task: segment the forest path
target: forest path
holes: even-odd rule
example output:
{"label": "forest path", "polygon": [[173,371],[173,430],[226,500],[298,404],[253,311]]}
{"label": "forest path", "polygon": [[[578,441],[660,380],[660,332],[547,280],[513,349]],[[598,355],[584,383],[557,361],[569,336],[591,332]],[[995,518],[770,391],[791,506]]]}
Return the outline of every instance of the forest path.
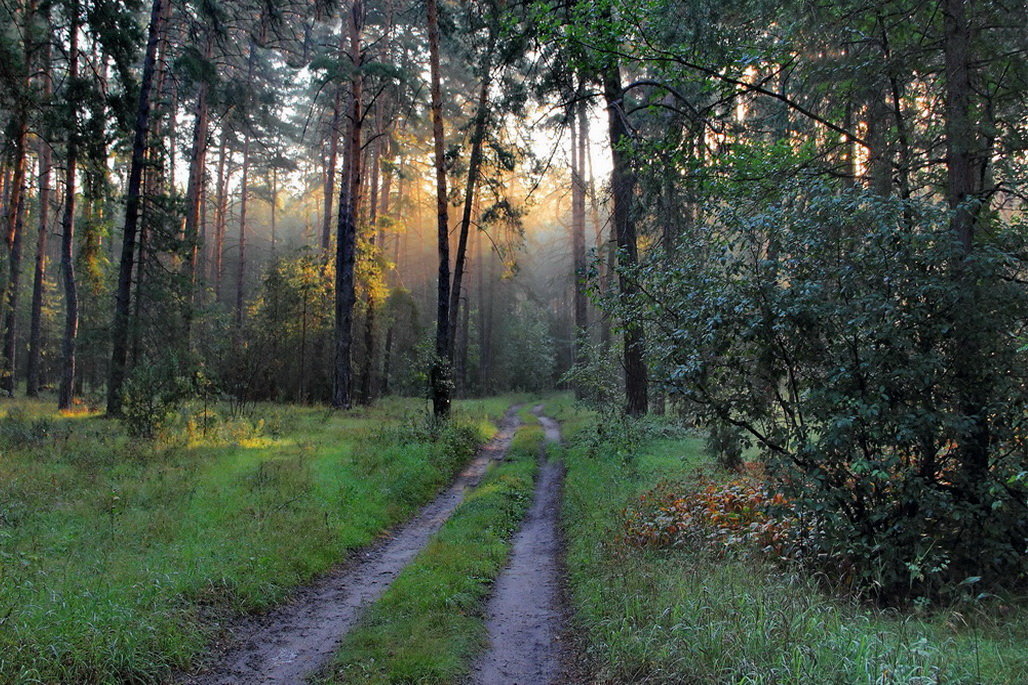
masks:
{"label": "forest path", "polygon": [[479,482],[491,462],[505,456],[520,422],[517,413],[518,405],[507,410],[493,439],[483,447],[451,486],[383,540],[362,551],[312,584],[298,590],[289,602],[263,615],[246,618],[230,629],[226,651],[202,671],[185,675],[178,682],[196,685],[239,683],[299,683],[326,664],[365,609],[377,599],[447,520],[463,499],[465,492]]}
{"label": "forest path", "polygon": [[[560,461],[549,458],[540,470],[533,503],[514,541],[509,564],[497,581],[486,611],[490,647],[475,665],[470,681],[479,685],[540,685],[561,681],[563,668],[563,651],[560,639],[564,631],[564,614],[561,601],[561,542],[559,527],[564,469]],[[559,443],[561,439],[559,424],[542,414],[542,404],[532,408],[543,427],[547,442]]]}

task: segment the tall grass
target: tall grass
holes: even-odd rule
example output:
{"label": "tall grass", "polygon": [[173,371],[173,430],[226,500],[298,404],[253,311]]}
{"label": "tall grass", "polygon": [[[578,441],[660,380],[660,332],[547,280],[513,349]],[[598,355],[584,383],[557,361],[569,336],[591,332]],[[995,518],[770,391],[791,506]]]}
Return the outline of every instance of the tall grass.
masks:
{"label": "tall grass", "polygon": [[439,431],[418,430],[418,403],[390,400],[377,408],[344,414],[313,408],[258,406],[249,416],[226,417],[193,409],[182,413],[158,442],[133,441],[113,422],[91,415],[59,416],[37,402],[20,401],[0,404],[0,580],[0,682],[153,682],[190,663],[217,631],[222,620],[238,612],[260,610],[281,600],[293,587],[312,578],[426,502],[463,465],[488,430],[484,417],[502,412],[503,400],[459,408],[464,418]]}
{"label": "tall grass", "polygon": [[631,459],[616,457],[593,438],[595,430],[588,416],[569,407],[565,409],[565,435],[572,437],[564,456],[568,467],[564,521],[568,543],[569,582],[577,621],[593,678],[598,682],[725,683],[1028,683],[1028,612],[1022,604],[993,600],[981,606],[970,604],[929,613],[877,611],[850,600],[829,597],[812,580],[739,558],[718,559],[693,551],[642,551],[619,541],[625,507],[662,479],[687,479],[699,469],[718,475],[702,453],[701,439],[647,439],[636,443]]}

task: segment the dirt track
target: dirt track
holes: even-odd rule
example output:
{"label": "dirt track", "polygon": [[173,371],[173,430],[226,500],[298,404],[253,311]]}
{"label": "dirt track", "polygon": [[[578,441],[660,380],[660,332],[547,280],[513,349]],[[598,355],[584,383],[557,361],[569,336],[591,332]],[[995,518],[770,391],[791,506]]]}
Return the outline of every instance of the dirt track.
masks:
{"label": "dirt track", "polygon": [[[509,564],[497,581],[493,595],[487,607],[487,624],[490,647],[475,666],[471,681],[480,685],[538,685],[559,682],[562,676],[562,647],[563,617],[560,601],[560,540],[558,527],[564,466],[551,458],[541,467],[533,503],[515,539]],[[560,432],[557,422],[542,415],[541,405],[534,408],[549,442],[560,442]]]}
{"label": "dirt track", "polygon": [[479,453],[448,489],[385,539],[366,550],[309,586],[298,591],[290,602],[264,615],[245,619],[229,630],[228,648],[203,671],[183,676],[178,682],[198,685],[240,683],[298,683],[325,665],[366,607],[378,598],[449,517],[460,503],[466,490],[478,483],[492,460],[504,457],[519,423],[515,406],[505,413],[497,434]]}

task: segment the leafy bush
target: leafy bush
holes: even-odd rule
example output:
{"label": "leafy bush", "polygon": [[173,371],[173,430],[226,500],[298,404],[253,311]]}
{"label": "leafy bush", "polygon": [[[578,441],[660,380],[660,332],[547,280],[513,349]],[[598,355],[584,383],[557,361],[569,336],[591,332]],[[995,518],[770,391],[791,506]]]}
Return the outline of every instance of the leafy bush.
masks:
{"label": "leafy bush", "polygon": [[670,387],[698,408],[704,419],[740,428],[762,449],[770,474],[803,514],[819,520],[810,558],[824,559],[833,572],[842,563],[853,569],[853,583],[884,598],[937,595],[972,575],[994,584],[1023,582],[1026,576],[1025,540],[1028,535],[1028,490],[1019,475],[1028,463],[1025,353],[1017,348],[1028,321],[1028,293],[1023,285],[1025,232],[999,227],[967,256],[953,237],[944,208],[865,195],[834,195],[824,192],[805,202],[794,199],[755,215],[739,216],[726,209],[699,247],[684,246],[673,264],[643,267],[636,273],[649,297],[635,314],[657,322],[654,350]]}
{"label": "leafy bush", "polygon": [[696,547],[719,556],[732,552],[744,555],[756,553],[777,560],[792,559],[795,554],[794,544],[798,537],[799,521],[794,517],[780,515],[787,500],[779,493],[773,493],[764,483],[752,478],[740,478],[729,482],[703,481],[689,485],[664,482],[641,495],[633,507],[625,512],[624,535],[626,543],[641,547]]}
{"label": "leafy bush", "polygon": [[153,439],[164,426],[177,407],[190,395],[190,384],[188,379],[179,373],[174,362],[139,364],[134,368],[123,386],[122,408],[122,420],[128,433],[133,437]]}

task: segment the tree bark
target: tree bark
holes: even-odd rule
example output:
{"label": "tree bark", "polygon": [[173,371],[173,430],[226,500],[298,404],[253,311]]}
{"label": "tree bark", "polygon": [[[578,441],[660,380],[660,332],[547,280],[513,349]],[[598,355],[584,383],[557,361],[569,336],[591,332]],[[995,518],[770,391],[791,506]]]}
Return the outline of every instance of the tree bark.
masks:
{"label": "tree bark", "polygon": [[[187,346],[191,335],[191,323],[195,301],[197,260],[200,242],[201,204],[202,206],[209,130],[208,82],[204,79],[198,86],[195,106],[193,139],[191,149],[186,198],[185,237],[189,250],[187,274],[190,285],[190,297],[186,313],[186,339]],[[212,39],[209,35],[205,37],[203,56],[205,60],[210,60],[212,49]]]}
{"label": "tree bark", "polygon": [[333,113],[329,135],[329,150],[325,176],[324,193],[324,209],[321,239],[321,247],[323,254],[328,255],[331,245],[331,227],[333,212],[333,198],[335,191],[335,180],[338,155],[339,130],[342,106],[342,86],[338,85],[336,91],[333,102]]}
{"label": "tree bark", "polygon": [[587,305],[585,290],[586,261],[585,240],[585,182],[584,178],[586,138],[586,118],[585,101],[583,100],[573,107],[571,127],[572,151],[572,240],[574,299],[574,364],[581,364],[585,359],[585,350],[588,332]]}
{"label": "tree bark", "polygon": [[140,204],[140,187],[146,153],[151,111],[151,93],[156,62],[157,46],[160,38],[164,4],[167,0],[153,0],[149,22],[148,39],[143,65],[135,124],[133,147],[128,182],[122,250],[119,268],[118,284],[112,328],[112,353],[108,384],[107,413],[114,416],[121,415],[121,391],[125,379],[129,336],[129,316],[133,266]]}
{"label": "tree bark", "polygon": [[354,273],[356,244],[356,225],[359,209],[359,197],[361,186],[362,77],[359,73],[361,57],[361,32],[363,27],[364,9],[362,0],[354,0],[350,3],[349,20],[350,57],[352,64],[350,125],[347,157],[349,166],[346,183],[341,184],[336,251],[335,310],[335,335],[334,376],[332,406],[338,409],[349,409],[352,404],[352,363],[353,311],[355,303]]}
{"label": "tree bark", "polygon": [[[972,116],[971,33],[966,14],[965,0],[945,0],[943,7],[944,30],[943,45],[946,81],[944,95],[946,148],[947,200],[951,210],[950,228],[959,244],[962,253],[953,271],[963,300],[959,313],[961,318],[971,319],[977,309],[977,285],[972,274],[968,274],[964,261],[973,252],[976,227],[980,212],[979,195],[986,161],[977,145],[978,137]],[[990,393],[987,376],[981,370],[982,349],[975,330],[958,320],[954,328],[954,345],[953,370],[961,390],[957,399],[958,410],[967,419],[968,428],[958,441],[963,480],[960,484],[971,499],[976,499],[975,490],[988,478],[991,432],[987,415],[987,404]]]}
{"label": "tree bark", "polygon": [[[37,396],[40,388],[40,365],[42,349],[42,306],[46,288],[45,281],[47,262],[47,248],[50,213],[50,188],[52,173],[52,154],[49,141],[40,139],[38,149],[39,174],[38,179],[38,233],[30,321],[29,350],[27,366],[26,394],[31,397]],[[40,78],[44,102],[49,102],[52,92],[49,40],[44,43]]]}
{"label": "tree bark", "polygon": [[[619,65],[615,61],[603,73],[603,87],[608,113],[610,142],[613,165],[611,180],[613,200],[613,226],[618,248],[619,282],[620,297],[624,305],[630,305],[637,291],[633,277],[625,271],[634,267],[638,260],[636,232],[633,214],[635,179],[628,159],[623,149],[629,134],[622,105],[622,91]],[[626,319],[623,323],[624,329],[624,371],[626,395],[626,412],[632,416],[640,416],[646,413],[648,408],[647,370],[644,362],[645,339],[642,325]]]}
{"label": "tree bark", "polygon": [[214,285],[215,300],[221,301],[222,296],[222,287],[224,272],[224,244],[227,222],[227,191],[228,179],[226,173],[226,164],[227,148],[226,133],[223,128],[221,136],[217,176],[217,184],[215,200],[214,235],[213,253],[211,261],[211,279]]}
{"label": "tree bark", "polygon": [[[71,408],[75,383],[77,335],[79,320],[77,287],[73,255],[74,243],[76,192],[75,184],[78,150],[77,131],[72,127],[68,133],[65,167],[65,204],[62,222],[62,237],[61,264],[65,294],[65,325],[62,343],[62,367],[58,397],[58,408],[62,410]],[[79,7],[77,1],[73,1],[70,7],[71,18],[68,54],[68,78],[72,81],[78,77],[78,58]],[[71,103],[74,110],[77,104]]]}
{"label": "tree bark", "polygon": [[435,346],[435,355],[430,372],[430,386],[433,404],[433,413],[438,418],[449,417],[451,400],[450,329],[450,269],[447,186],[445,159],[445,145],[441,105],[440,62],[439,49],[440,39],[437,0],[427,0],[428,37],[429,41],[431,93],[431,116],[433,125],[434,157],[436,176],[438,272],[437,287],[437,322]]}
{"label": "tree bark", "polygon": [[13,397],[15,390],[16,355],[17,343],[17,311],[20,291],[19,284],[21,272],[22,250],[24,231],[24,218],[25,188],[18,195],[18,206],[15,212],[16,220],[9,254],[7,295],[4,319],[3,362],[2,374],[0,374],[0,388],[8,397]]}
{"label": "tree bark", "polygon": [[[379,200],[379,184],[382,138],[375,142],[370,173],[368,228],[369,242],[376,265],[372,270],[366,293],[365,308],[364,347],[365,351],[364,366],[361,377],[361,402],[367,405],[371,403],[373,398],[374,373],[376,356],[374,334],[376,314],[374,296],[374,280],[380,273],[378,266],[382,262],[375,248],[377,243],[377,227]],[[380,117],[376,116],[379,125],[381,129]]]}
{"label": "tree bark", "polygon": [[482,160],[482,150],[488,118],[488,92],[491,84],[492,62],[497,30],[495,19],[490,27],[489,41],[483,60],[483,73],[479,91],[476,112],[471,140],[471,148],[458,241],[449,306],[449,325],[448,336],[454,349],[452,341],[456,340],[457,327],[459,318],[462,284],[466,263],[467,242],[472,217],[473,203],[480,175]]}
{"label": "tree bark", "polygon": [[238,255],[234,311],[235,325],[235,335],[237,347],[241,337],[245,300],[247,216],[249,192],[250,136],[248,132],[243,137],[240,190],[239,237],[238,242]]}

